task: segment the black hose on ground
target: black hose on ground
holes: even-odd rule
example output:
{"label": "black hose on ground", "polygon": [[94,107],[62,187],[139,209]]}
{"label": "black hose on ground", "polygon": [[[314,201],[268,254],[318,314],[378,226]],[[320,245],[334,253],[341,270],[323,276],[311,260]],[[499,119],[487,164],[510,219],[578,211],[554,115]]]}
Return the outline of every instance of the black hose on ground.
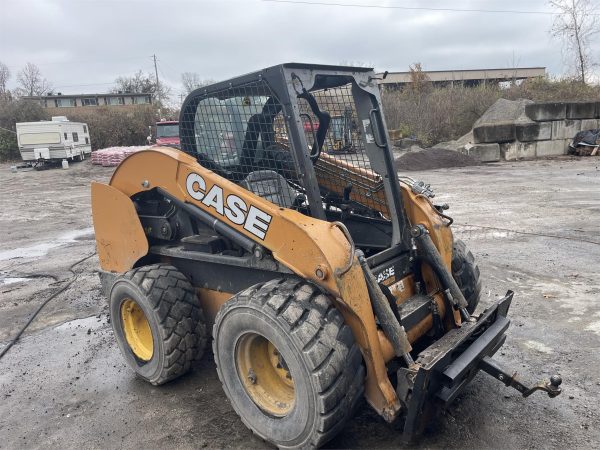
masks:
{"label": "black hose on ground", "polygon": [[95,252],[77,261],[70,266],[69,270],[75,277],[73,278],[58,290],[55,292],[42,303],[28,320],[21,328],[18,332],[0,352],[0,360],[9,350],[19,339],[23,333],[35,319],[40,312],[48,303],[66,290],[76,281],[79,274],[75,273],[73,269],[78,265],[95,255],[97,253]]}

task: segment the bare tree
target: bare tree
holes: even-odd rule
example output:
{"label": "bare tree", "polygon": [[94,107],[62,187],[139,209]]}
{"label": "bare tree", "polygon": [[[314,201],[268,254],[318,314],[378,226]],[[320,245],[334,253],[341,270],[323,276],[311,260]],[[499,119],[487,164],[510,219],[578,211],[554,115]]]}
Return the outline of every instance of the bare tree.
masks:
{"label": "bare tree", "polygon": [[575,64],[577,76],[584,85],[586,83],[590,69],[595,65],[591,52],[591,45],[592,37],[600,31],[600,21],[595,6],[591,0],[550,0],[549,3],[557,12],[551,31],[553,36],[562,40],[564,45],[564,49],[568,56],[566,60],[572,60]]}
{"label": "bare tree", "polygon": [[184,90],[187,94],[191,93],[195,89],[215,83],[215,80],[209,79],[201,79],[199,74],[194,72],[185,72],[181,74],[181,80]]}
{"label": "bare tree", "polygon": [[17,74],[17,81],[19,85],[18,91],[22,95],[35,96],[39,96],[51,89],[51,85],[42,75],[39,69],[35,64],[28,62],[22,70]]}
{"label": "bare tree", "polygon": [[165,103],[169,98],[171,94],[171,89],[163,82],[159,84],[158,91],[155,77],[150,74],[144,74],[141,70],[130,76],[124,76],[118,77],[115,81],[115,86],[112,90],[113,92],[132,93],[143,93],[154,94]]}
{"label": "bare tree", "polygon": [[421,63],[417,62],[409,66],[409,70],[411,81],[410,88],[415,92],[429,91],[432,86],[430,79],[426,72],[424,71]]}
{"label": "bare tree", "polygon": [[7,91],[7,84],[11,74],[8,66],[2,62],[0,62],[0,95],[5,94]]}
{"label": "bare tree", "polygon": [[154,76],[149,74],[144,74],[141,70],[130,76],[124,76],[118,77],[115,81],[115,87],[113,88],[113,92],[133,93],[155,93],[156,89],[156,82]]}

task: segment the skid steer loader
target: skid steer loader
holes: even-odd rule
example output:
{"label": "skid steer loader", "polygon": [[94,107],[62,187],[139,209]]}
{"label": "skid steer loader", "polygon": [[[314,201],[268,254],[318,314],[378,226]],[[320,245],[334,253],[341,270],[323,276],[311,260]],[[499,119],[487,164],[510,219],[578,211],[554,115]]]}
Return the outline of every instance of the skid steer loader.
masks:
{"label": "skid steer loader", "polygon": [[[436,411],[449,404],[481,369],[526,396],[539,389],[553,397],[561,393],[559,375],[529,387],[491,358],[504,342],[512,291],[475,315],[481,288],[478,266],[462,241],[454,240],[445,208],[433,203],[433,193],[425,183],[396,176],[376,76],[371,69],[290,63],[272,67],[196,90],[185,99],[180,116],[180,149],[158,147],[132,154],[117,167],[109,184],[92,183],[92,207],[103,289],[109,300],[115,338],[126,361],[137,374],[156,386],[183,375],[202,354],[211,336],[217,372],[233,408],[252,432],[282,448],[319,447],[342,429],[362,397],[388,422],[401,421],[406,441],[418,436]],[[353,154],[331,154],[331,117],[345,115],[360,127]]]}

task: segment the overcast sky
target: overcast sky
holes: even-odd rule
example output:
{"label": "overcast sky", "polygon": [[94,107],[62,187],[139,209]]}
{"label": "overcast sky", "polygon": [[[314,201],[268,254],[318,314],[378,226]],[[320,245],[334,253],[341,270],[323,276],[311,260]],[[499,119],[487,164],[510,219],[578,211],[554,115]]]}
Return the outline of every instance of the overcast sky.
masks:
{"label": "overcast sky", "polygon": [[[65,93],[104,92],[109,90],[115,78],[141,70],[153,73],[151,54],[157,54],[160,78],[172,86],[174,95],[181,93],[180,74],[187,71],[199,73],[202,78],[218,80],[278,63],[292,61],[336,64],[347,60],[373,64],[378,70],[405,71],[411,63],[420,62],[426,70],[545,66],[550,74],[559,75],[567,71],[560,44],[549,36],[552,19],[551,15],[533,14],[433,11],[278,3],[252,0],[0,0],[0,60],[9,66],[13,74],[11,88],[15,85],[16,74],[27,61],[35,63],[57,91]],[[546,0],[487,0],[419,1],[405,0],[320,0],[327,3],[469,9],[549,11]],[[600,56],[600,35],[596,35],[594,53]]]}

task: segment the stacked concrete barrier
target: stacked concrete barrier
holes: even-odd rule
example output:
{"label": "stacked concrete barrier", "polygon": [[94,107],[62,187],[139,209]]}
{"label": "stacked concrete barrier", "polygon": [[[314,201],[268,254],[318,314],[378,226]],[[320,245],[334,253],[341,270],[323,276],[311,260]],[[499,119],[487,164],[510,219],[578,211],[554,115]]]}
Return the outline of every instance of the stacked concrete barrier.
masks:
{"label": "stacked concrete barrier", "polygon": [[483,161],[529,159],[539,157],[567,155],[569,145],[574,137],[579,131],[600,128],[600,102],[558,102],[536,103],[526,100],[511,101],[500,99],[476,122],[473,128],[473,145],[467,150],[469,154],[478,157]]}

